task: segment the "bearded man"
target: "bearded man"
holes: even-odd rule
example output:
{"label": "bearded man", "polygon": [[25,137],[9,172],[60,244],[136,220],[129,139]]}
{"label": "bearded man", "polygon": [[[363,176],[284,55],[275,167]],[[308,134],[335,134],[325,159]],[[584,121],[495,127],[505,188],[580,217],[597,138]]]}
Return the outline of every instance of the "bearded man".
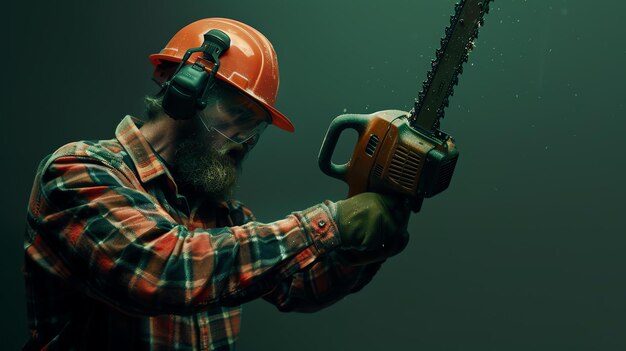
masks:
{"label": "bearded man", "polygon": [[60,148],[40,162],[29,203],[24,266],[30,336],[24,350],[210,350],[232,349],[240,331],[241,304],[261,297],[284,311],[312,312],[323,308],[364,287],[387,258],[403,251],[408,239],[406,225],[409,211],[402,201],[367,192],[339,202],[325,201],[271,223],[259,223],[248,208],[231,198],[243,161],[269,124],[293,132],[293,124],[274,107],[278,86],[278,65],[272,45],[261,33],[241,22],[216,17],[197,21],[181,29],[160,52],[149,57],[155,67],[154,80],[162,87],[158,94],[146,98],[146,121],[127,116],[117,126],[114,139],[72,142]]}

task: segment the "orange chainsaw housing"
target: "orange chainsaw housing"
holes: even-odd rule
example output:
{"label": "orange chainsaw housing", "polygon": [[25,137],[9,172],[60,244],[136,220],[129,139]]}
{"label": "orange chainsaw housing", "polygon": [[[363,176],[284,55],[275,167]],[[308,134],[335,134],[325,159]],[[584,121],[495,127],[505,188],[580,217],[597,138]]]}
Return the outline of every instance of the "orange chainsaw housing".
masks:
{"label": "orange chainsaw housing", "polygon": [[[408,112],[396,110],[387,110],[369,114],[347,114],[336,117],[330,125],[319,154],[318,161],[323,173],[345,181],[349,187],[348,197],[370,191],[410,198],[414,212],[419,211],[424,197],[431,197],[448,188],[459,154],[452,138],[439,130],[434,133],[414,129],[408,124]],[[348,128],[355,129],[359,135],[358,140],[351,158],[347,163],[340,165],[332,163],[331,158],[341,132]]]}

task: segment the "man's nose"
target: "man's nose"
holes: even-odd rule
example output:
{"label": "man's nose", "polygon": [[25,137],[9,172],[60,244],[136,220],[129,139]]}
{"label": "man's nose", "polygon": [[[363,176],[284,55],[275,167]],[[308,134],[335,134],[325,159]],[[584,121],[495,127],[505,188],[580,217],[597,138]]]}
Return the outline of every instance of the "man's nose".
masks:
{"label": "man's nose", "polygon": [[241,160],[248,151],[248,147],[249,148],[245,143],[241,144],[232,143],[232,144],[228,149],[227,153],[232,157],[234,157],[238,159]]}
{"label": "man's nose", "polygon": [[244,143],[240,144],[236,143],[232,143],[235,144],[231,146],[230,149],[231,151],[240,152],[245,152],[246,150],[246,145],[245,147]]}

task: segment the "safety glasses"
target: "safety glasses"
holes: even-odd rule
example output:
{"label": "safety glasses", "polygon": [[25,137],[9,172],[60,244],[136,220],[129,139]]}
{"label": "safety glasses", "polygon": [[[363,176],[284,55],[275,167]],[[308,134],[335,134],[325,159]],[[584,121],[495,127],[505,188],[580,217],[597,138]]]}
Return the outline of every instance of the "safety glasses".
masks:
{"label": "safety glasses", "polygon": [[268,111],[251,98],[235,90],[229,89],[221,92],[215,100],[211,112],[200,114],[200,119],[207,130],[210,132],[214,131],[230,141],[239,144],[245,143],[251,145],[255,145],[260,136],[267,126],[272,121]]}

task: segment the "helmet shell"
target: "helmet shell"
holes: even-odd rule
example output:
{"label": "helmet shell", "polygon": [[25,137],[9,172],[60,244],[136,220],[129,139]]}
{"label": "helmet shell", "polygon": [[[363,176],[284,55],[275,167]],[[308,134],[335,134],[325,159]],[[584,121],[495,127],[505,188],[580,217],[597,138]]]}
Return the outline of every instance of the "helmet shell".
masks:
{"label": "helmet shell", "polygon": [[[179,30],[159,53],[150,55],[149,60],[155,67],[155,77],[160,69],[160,65],[165,62],[180,63],[186,51],[190,48],[200,47],[204,41],[204,34],[212,29],[218,29],[224,32],[230,37],[231,43],[230,48],[220,55],[220,67],[215,77],[235,87],[261,104],[269,111],[272,118],[272,124],[286,131],[293,132],[294,127],[290,120],[274,107],[276,101],[279,85],[279,77],[277,56],[272,45],[266,37],[257,30],[246,24],[231,19],[221,18],[205,18],[192,23]],[[213,63],[202,59],[202,52],[191,54],[186,64],[192,64],[200,58],[208,71],[213,68]]]}

